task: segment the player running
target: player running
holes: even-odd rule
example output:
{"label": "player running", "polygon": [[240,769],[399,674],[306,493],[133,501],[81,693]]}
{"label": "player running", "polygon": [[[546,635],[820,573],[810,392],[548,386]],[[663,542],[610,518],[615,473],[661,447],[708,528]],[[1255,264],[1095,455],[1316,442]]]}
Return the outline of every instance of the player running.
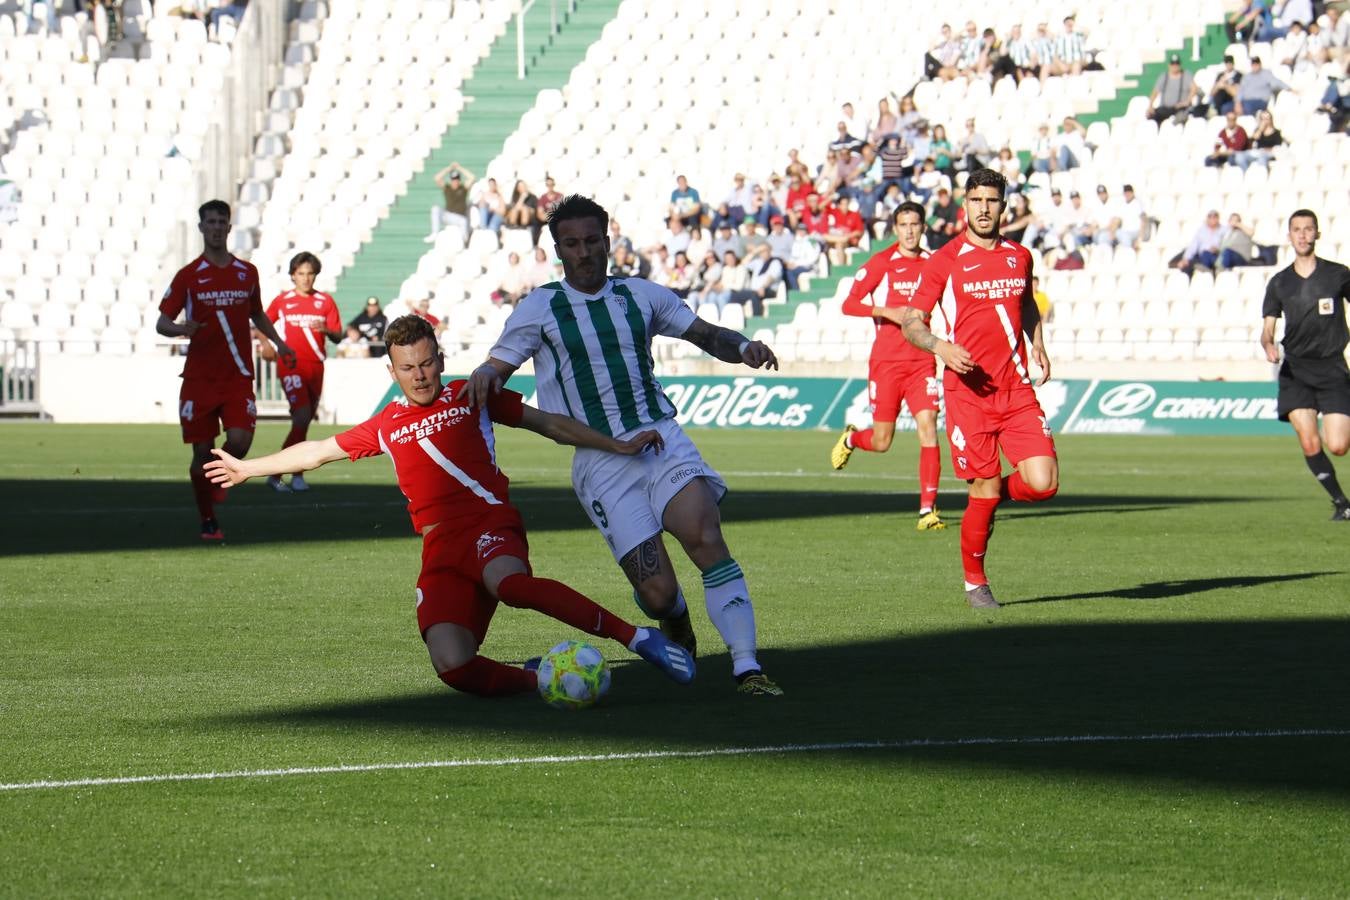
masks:
{"label": "player running", "polygon": [[[1043,344],[1040,318],[1031,289],[1032,259],[1025,247],[1000,237],[1000,221],[1005,207],[1006,179],[991,169],[979,169],[967,181],[965,203],[968,230],[931,255],[925,263],[917,289],[901,320],[905,335],[917,347],[941,357],[945,364],[944,383],[947,432],[956,474],[969,482],[969,500],[961,522],[961,545],[967,601],[974,608],[998,607],[985,572],[985,557],[995,510],[1002,498],[1031,502],[1052,498],[1058,490],[1058,463],[1052,435],[1031,383],[1024,336],[1030,340],[1032,359],[1042,372],[1037,386],[1050,378],[1050,363]],[[952,341],[939,340],[924,320],[941,299],[946,320],[952,324]],[[1016,469],[1005,478],[1001,474],[1000,449]]]}
{"label": "player running", "polygon": [[[1317,215],[1310,209],[1299,209],[1290,216],[1287,231],[1296,256],[1292,264],[1269,280],[1263,304],[1263,326],[1260,341],[1269,362],[1279,364],[1277,417],[1290,423],[1298,437],[1308,468],[1333,500],[1333,521],[1350,521],[1350,502],[1341,488],[1324,449],[1339,457],[1350,449],[1350,375],[1344,354],[1350,337],[1342,303],[1350,299],[1350,270],[1344,265],[1315,256],[1315,244],[1319,235]],[[1283,362],[1275,343],[1276,319],[1286,316]],[[1322,415],[1321,436],[1318,427],[1318,412]]]}
{"label": "player running", "polygon": [[[284,364],[294,364],[295,352],[282,340],[263,311],[256,267],[228,253],[226,242],[231,226],[231,209],[223,200],[211,200],[199,207],[199,229],[203,237],[203,254],[178,271],[162,300],[156,330],[163,336],[190,338],[180,392],[179,414],[184,442],[194,447],[189,473],[201,521],[200,536],[203,541],[221,541],[224,536],[215,516],[214,503],[224,499],[224,494],[213,487],[201,469],[211,458],[215,438],[224,426],[225,448],[232,456],[243,457],[250,448],[257,422],[250,323],[272,342]],[[181,313],[185,320],[180,324],[175,321]]]}
{"label": "player running", "polygon": [[893,220],[898,242],[874,254],[859,270],[841,309],[845,315],[872,317],[877,330],[869,362],[869,393],[873,416],[873,427],[860,431],[848,424],[831,451],[831,465],[837,470],[844,468],[855,449],[881,453],[890,450],[902,399],[915,420],[920,447],[919,474],[920,488],[919,531],[946,529],[935,506],[941,469],[937,432],[938,395],[935,357],[909,344],[900,327],[902,309],[912,297],[927,253],[920,249],[925,217],[922,205],[907,201],[896,207]]}
{"label": "player running", "polygon": [[702,574],[707,612],[729,648],[738,691],[776,697],[783,691],[765,676],[757,659],[755,618],[747,584],[722,535],[718,503],[728,490],[722,477],[708,465],[674,419],[676,411],[654,375],[650,343],[656,333],[681,338],[726,362],[777,368],[777,359],[766,345],[701,320],[671,291],[640,278],[608,278],[608,213],[590,198],[572,195],[555,206],[547,222],[564,267],[564,280],[537,287],[516,306],[488,360],[474,371],[460,396],[481,407],[522,363],[533,358],[541,407],[585,422],[605,434],[623,438],[652,427],[664,437],[665,450],[661,456],[618,457],[582,448],[575,453],[572,470],[575,493],[633,586],[635,599],[647,615],[660,620],[663,632],[694,654],[696,643],[686,603],[662,539],[662,530],[672,533]]}
{"label": "player running", "polygon": [[328,439],[302,442],[262,458],[242,461],[219,449],[205,469],[215,483],[233,487],[253,477],[308,470],[345,457],[353,460],[388,453],[415,528],[423,538],[422,567],[415,590],[418,624],[438,677],[452,688],[487,697],[535,691],[535,671],[498,662],[478,653],[499,600],[510,607],[536,610],[585,632],[618,641],[679,683],[690,683],[696,671],[692,656],[654,629],[634,627],[562,583],[532,575],[523,521],[508,497],[508,480],[497,466],[492,423],[525,428],[562,443],[586,447],[600,453],[655,455],[663,443],[655,430],[642,431],[621,442],[565,417],[549,414],[524,404],[520,394],[504,390],[474,409],[455,398],[463,382],[440,383],[445,364],[431,324],[411,314],[393,321],[385,333],[390,373],[404,394],[364,423]]}
{"label": "player running", "polygon": [[[343,328],[337,306],[332,296],[314,289],[315,280],[322,268],[319,259],[312,253],[300,252],[290,260],[289,271],[294,287],[278,295],[267,308],[267,317],[276,324],[278,334],[292,342],[296,351],[293,365],[278,363],[277,372],[289,404],[292,426],[282,445],[283,449],[306,440],[309,426],[317,410],[323,386],[326,338],[336,342],[342,340]],[[294,473],[288,486],[279,476],[268,477],[267,483],[278,492],[303,492],[309,489],[302,474]],[[270,348],[264,344],[263,357],[270,358]]]}

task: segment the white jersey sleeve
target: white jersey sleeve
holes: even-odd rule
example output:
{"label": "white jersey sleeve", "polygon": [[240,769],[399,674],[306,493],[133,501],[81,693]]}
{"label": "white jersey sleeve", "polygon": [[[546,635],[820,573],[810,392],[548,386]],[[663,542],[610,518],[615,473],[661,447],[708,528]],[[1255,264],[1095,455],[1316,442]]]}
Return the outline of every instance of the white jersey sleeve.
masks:
{"label": "white jersey sleeve", "polygon": [[538,287],[520,301],[507,319],[502,334],[489,352],[489,356],[517,367],[533,357],[541,345],[543,320],[548,313],[548,302],[553,293]]}
{"label": "white jersey sleeve", "polygon": [[697,318],[693,310],[670,289],[642,279],[632,279],[627,283],[639,287],[644,298],[649,303],[652,312],[651,325],[652,333],[678,338],[684,334]]}

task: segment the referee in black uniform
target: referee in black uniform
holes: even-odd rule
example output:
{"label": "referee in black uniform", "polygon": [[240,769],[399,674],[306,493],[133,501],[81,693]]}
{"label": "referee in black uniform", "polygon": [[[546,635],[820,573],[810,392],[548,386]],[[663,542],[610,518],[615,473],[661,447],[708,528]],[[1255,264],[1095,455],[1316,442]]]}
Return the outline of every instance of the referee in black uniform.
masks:
{"label": "referee in black uniform", "polygon": [[[1350,449],[1350,374],[1344,354],[1350,338],[1343,305],[1350,300],[1350,268],[1314,255],[1319,223],[1315,212],[1300,208],[1289,217],[1289,238],[1296,255],[1292,265],[1276,274],[1268,284],[1263,305],[1262,346],[1270,363],[1281,363],[1281,354],[1274,341],[1276,319],[1285,316],[1284,358],[1279,371],[1278,417],[1293,425],[1309,469],[1331,497],[1334,505],[1333,521],[1350,521],[1350,505],[1336,478],[1335,471],[1323,448],[1340,457]],[[1322,434],[1318,428],[1318,413],[1322,414]]]}

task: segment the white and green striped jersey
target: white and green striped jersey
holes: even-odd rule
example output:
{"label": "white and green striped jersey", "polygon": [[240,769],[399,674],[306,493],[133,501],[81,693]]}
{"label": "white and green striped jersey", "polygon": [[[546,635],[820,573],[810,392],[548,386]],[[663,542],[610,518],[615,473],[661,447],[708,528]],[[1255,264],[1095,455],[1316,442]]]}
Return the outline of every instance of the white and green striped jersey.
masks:
{"label": "white and green striped jersey", "polygon": [[537,403],[542,410],[572,417],[611,437],[675,415],[675,407],[665,395],[654,374],[651,344],[654,335],[683,336],[697,316],[670,290],[640,278],[609,278],[599,294],[584,294],[563,281],[546,284],[531,291],[515,308],[489,356],[517,367],[533,357],[537,384]]}

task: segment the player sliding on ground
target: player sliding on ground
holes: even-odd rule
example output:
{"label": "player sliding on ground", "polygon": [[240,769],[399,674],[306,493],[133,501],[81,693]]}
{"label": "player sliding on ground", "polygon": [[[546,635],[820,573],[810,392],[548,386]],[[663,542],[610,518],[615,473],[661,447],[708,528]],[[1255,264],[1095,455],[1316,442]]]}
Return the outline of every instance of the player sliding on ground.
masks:
{"label": "player sliding on ground", "polygon": [[845,467],[854,449],[882,453],[890,449],[902,400],[914,418],[920,447],[919,476],[920,486],[919,531],[946,529],[935,506],[941,469],[937,430],[938,397],[935,356],[910,345],[900,327],[903,309],[912,297],[928,252],[919,249],[926,219],[922,205],[907,201],[896,208],[893,221],[898,241],[872,256],[858,272],[841,309],[845,315],[872,317],[877,330],[869,361],[869,399],[872,405],[873,426],[860,432],[849,424],[832,449],[831,464],[837,470]]}
{"label": "player sliding on ground", "polygon": [[444,365],[431,324],[410,314],[392,322],[385,333],[390,373],[404,393],[368,421],[326,440],[303,442],[259,459],[240,460],[219,449],[205,471],[214,483],[233,487],[251,478],[311,470],[332,461],[389,454],[415,529],[423,536],[422,569],[416,587],[418,625],[439,678],[449,686],[468,693],[492,697],[536,690],[535,672],[494,661],[478,653],[498,602],[517,608],[534,609],[585,632],[618,641],[680,684],[694,679],[694,658],[655,629],[634,627],[560,582],[536,577],[531,573],[524,523],[507,496],[508,480],[496,465],[492,423],[525,428],[562,443],[623,455],[654,454],[663,447],[657,431],[644,430],[621,442],[565,417],[549,414],[524,404],[520,393],[500,391],[487,404],[473,409],[454,397],[465,382],[440,383]]}
{"label": "player sliding on ground", "polygon": [[608,213],[592,200],[573,194],[554,207],[547,223],[564,267],[564,279],[535,288],[516,307],[486,362],[473,372],[461,396],[476,406],[483,406],[524,361],[533,359],[541,406],[614,436],[633,435],[648,427],[661,432],[667,448],[659,460],[648,456],[622,458],[583,448],[575,453],[572,471],[575,493],[633,586],[635,599],[647,615],[660,620],[663,632],[694,654],[696,646],[686,603],[661,536],[669,530],[702,573],[707,613],[729,648],[739,692],[760,696],[781,696],[782,690],[764,674],[757,659],[755,617],[746,579],[723,539],[718,504],[728,488],[676,422],[676,410],[654,375],[651,345],[655,334],[680,337],[725,362],[777,369],[777,359],[767,345],[699,319],[672,291],[641,278],[608,278]]}
{"label": "player sliding on ground", "polygon": [[[956,474],[969,482],[969,500],[961,522],[961,548],[968,604],[979,609],[998,607],[985,573],[985,558],[995,510],[1002,498],[1033,502],[1052,498],[1058,490],[1058,463],[1052,435],[1033,388],[1028,370],[1025,337],[1030,340],[1032,359],[1042,372],[1037,386],[1050,378],[1050,363],[1043,344],[1041,322],[1031,289],[1032,261],[1027,249],[1000,236],[1000,222],[1005,206],[1006,180],[990,168],[974,172],[967,181],[965,202],[968,230],[933,254],[924,265],[919,284],[902,320],[906,336],[915,346],[941,357],[945,364],[944,381],[947,432]],[[943,301],[945,318],[952,324],[952,342],[938,339],[925,321],[938,301]],[[1000,449],[1016,469],[1006,478],[1001,475]],[[950,284],[950,299],[943,297]]]}

